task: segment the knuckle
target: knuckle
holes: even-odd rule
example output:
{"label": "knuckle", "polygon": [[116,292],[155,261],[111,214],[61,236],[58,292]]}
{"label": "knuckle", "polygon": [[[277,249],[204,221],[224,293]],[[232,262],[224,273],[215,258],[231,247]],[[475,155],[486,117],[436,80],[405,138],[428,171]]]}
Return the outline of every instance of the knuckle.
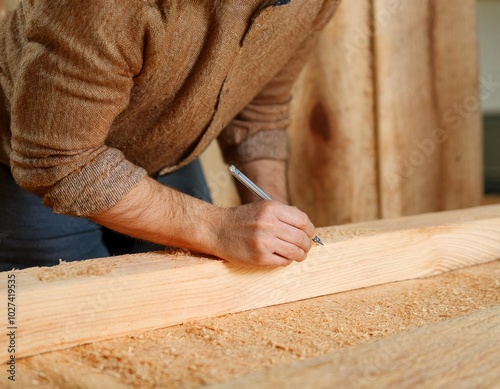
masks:
{"label": "knuckle", "polygon": [[305,255],[305,252],[299,247],[295,246],[288,249],[287,256],[287,258],[291,260],[291,261],[295,261],[299,262],[304,259]]}
{"label": "knuckle", "polygon": [[283,255],[286,259],[291,260],[295,260],[296,255],[294,250],[291,248],[287,247],[284,251],[283,249]]}
{"label": "knuckle", "polygon": [[266,250],[264,249],[266,248],[264,242],[260,239],[256,239],[252,240],[252,249],[256,254],[259,257],[259,259]]}
{"label": "knuckle", "polygon": [[312,246],[312,240],[308,238],[307,237],[307,242],[305,242],[304,249],[304,254],[306,254],[311,250]]}
{"label": "knuckle", "polygon": [[304,229],[308,226],[309,222],[309,220],[308,216],[304,213],[302,213],[301,218],[301,227],[305,228]]}
{"label": "knuckle", "polygon": [[297,227],[299,227],[301,229],[306,230],[308,227],[310,222],[308,217],[307,214],[299,210],[298,211],[296,215],[296,219]]}
{"label": "knuckle", "polygon": [[296,261],[299,262],[303,262],[307,257],[306,251],[305,253],[303,250],[300,256]]}
{"label": "knuckle", "polygon": [[264,205],[261,211],[262,212],[257,213],[256,217],[255,218],[258,223],[270,223],[274,216],[274,212],[272,206],[268,205]]}
{"label": "knuckle", "polygon": [[299,247],[295,246],[292,248],[290,248],[289,253],[289,258],[294,261],[297,261],[301,256],[300,254],[302,250]]}

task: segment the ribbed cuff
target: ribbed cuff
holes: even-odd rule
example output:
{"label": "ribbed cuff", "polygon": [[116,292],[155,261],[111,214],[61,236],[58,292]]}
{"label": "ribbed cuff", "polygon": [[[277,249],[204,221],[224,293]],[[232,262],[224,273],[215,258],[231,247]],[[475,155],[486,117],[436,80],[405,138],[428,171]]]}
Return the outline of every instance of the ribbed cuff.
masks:
{"label": "ribbed cuff", "polygon": [[237,145],[232,147],[225,148],[223,151],[224,158],[227,163],[237,162],[244,163],[259,159],[288,160],[290,152],[289,142],[286,130],[263,130],[256,133],[247,138]]}
{"label": "ribbed cuff", "polygon": [[113,206],[121,199],[142,179],[147,175],[146,171],[126,160],[122,152],[116,149],[108,148],[80,170],[69,175],[62,180],[48,192],[44,195],[44,204],[52,208],[56,213],[74,216],[86,217],[104,212]]}

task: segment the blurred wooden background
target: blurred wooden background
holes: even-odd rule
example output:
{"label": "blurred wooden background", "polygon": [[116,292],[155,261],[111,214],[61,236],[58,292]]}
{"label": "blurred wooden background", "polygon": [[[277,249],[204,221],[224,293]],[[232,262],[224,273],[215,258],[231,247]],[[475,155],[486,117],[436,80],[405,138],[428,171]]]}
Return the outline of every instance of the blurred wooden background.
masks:
{"label": "blurred wooden background", "polygon": [[[316,226],[330,225],[474,206],[481,203],[483,188],[483,164],[481,114],[478,86],[478,59],[475,0],[452,1],[448,0],[344,0],[334,18],[325,31],[313,56],[294,88],[293,121],[290,131],[292,154],[289,166],[290,191],[292,202],[307,213]],[[201,157],[215,204],[229,206],[238,204],[236,191],[215,143]],[[0,0],[0,5],[12,6],[17,0]]]}
{"label": "blurred wooden background", "polygon": [[291,130],[293,153],[290,169],[291,192],[294,203],[306,211],[319,226],[467,207],[481,204],[483,185],[481,113],[478,92],[478,72],[475,0],[452,1],[446,0],[347,0],[342,3],[337,14],[325,32],[316,53],[298,83],[294,108],[295,120]]}

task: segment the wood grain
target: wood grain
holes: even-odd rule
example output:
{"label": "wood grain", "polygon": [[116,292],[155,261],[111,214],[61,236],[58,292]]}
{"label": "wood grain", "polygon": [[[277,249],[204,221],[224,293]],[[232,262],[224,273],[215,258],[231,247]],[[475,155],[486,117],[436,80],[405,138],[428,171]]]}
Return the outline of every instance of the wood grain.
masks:
{"label": "wood grain", "polygon": [[374,387],[393,388],[412,388],[416,387],[437,388],[475,388],[498,387],[500,380],[500,306],[481,310],[472,314],[426,326],[418,329],[400,333],[381,340],[334,352],[326,356],[278,367],[246,377],[239,378],[224,384],[210,386],[210,388],[275,388],[279,387],[294,388],[370,388]]}
{"label": "wood grain", "polygon": [[370,29],[371,19],[369,0],[351,0],[341,4],[336,14],[325,30],[315,52],[295,86],[292,104],[292,124],[290,128],[291,156],[289,167],[289,183],[292,202],[307,213],[316,226],[324,226],[370,220],[379,217],[375,130],[373,76]]}
{"label": "wood grain", "polygon": [[500,260],[427,278],[386,284],[218,317],[214,317],[143,333],[131,333],[126,336],[17,360],[17,378],[14,388],[32,387],[34,382],[38,382],[37,389],[64,389],[78,387],[79,389],[118,388],[123,384],[130,388],[152,389],[157,388],[192,388],[224,382],[277,366],[326,355],[336,350],[346,348],[438,322],[472,313],[484,308],[500,306]]}
{"label": "wood grain", "polygon": [[[17,344],[16,356],[22,357],[115,337],[132,332],[165,327],[191,320],[247,310],[401,280],[424,277],[467,266],[486,262],[500,258],[500,206],[494,205],[464,210],[361,223],[345,226],[325,228],[317,231],[326,246],[313,247],[306,262],[293,264],[286,268],[272,269],[243,268],[220,261],[180,254],[151,253],[67,263],[51,268],[35,268],[18,271],[0,273],[0,296],[7,296],[7,275],[14,274],[16,278],[16,314],[17,338],[23,340]],[[3,363],[7,358],[7,337],[1,337],[0,359]],[[7,319],[7,299],[3,298],[0,315]]]}
{"label": "wood grain", "polygon": [[[475,2],[471,0],[463,1],[458,7],[445,0],[424,0],[416,2],[396,2],[400,6],[382,22],[375,23],[376,78],[378,145],[381,206],[381,217],[390,217],[479,205],[481,200],[482,182],[482,160],[480,112],[477,96],[478,79],[475,22]],[[381,15],[396,4],[391,0],[374,0],[374,15]]]}
{"label": "wood grain", "polygon": [[[435,70],[435,84],[439,119],[438,126],[444,130],[446,137],[441,146],[442,181],[440,188],[441,209],[455,209],[473,206],[481,203],[483,192],[483,147],[482,124],[478,79],[479,72],[476,24],[476,12],[477,2],[473,0],[465,0],[454,4],[444,0],[432,2],[434,8],[434,39],[433,62]],[[483,88],[486,93],[491,92]]]}

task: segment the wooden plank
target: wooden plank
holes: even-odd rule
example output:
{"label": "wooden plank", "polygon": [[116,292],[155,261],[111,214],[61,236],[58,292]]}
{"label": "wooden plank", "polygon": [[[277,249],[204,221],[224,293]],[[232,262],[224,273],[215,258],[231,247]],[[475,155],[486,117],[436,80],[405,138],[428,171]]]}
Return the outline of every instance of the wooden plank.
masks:
{"label": "wooden plank", "polygon": [[481,200],[482,165],[480,111],[477,96],[477,66],[474,0],[462,1],[458,7],[446,0],[425,0],[414,2],[394,2],[390,0],[374,0],[374,14],[381,15],[389,10],[394,9],[383,22],[375,23],[375,34],[377,103],[378,147],[380,173],[381,217],[391,217],[479,205]]}
{"label": "wooden plank", "polygon": [[377,341],[334,352],[326,356],[278,367],[219,385],[210,386],[210,388],[274,388],[278,387],[295,388],[363,388],[367,387],[400,388],[424,387],[429,388],[458,388],[499,387],[500,377],[500,307],[483,309],[472,314],[426,326],[415,330],[405,332]]}
{"label": "wooden plank", "polygon": [[[15,298],[16,310],[14,322],[17,340],[16,356],[21,357],[118,336],[132,332],[164,327],[192,320],[294,301],[337,292],[408,279],[424,277],[467,266],[486,262],[500,258],[500,205],[491,205],[460,211],[454,211],[388,220],[382,220],[321,229],[316,231],[326,245],[312,248],[307,261],[293,264],[286,268],[272,269],[243,268],[225,262],[181,254],[152,253],[67,263],[51,268],[37,268],[0,273],[2,303],[0,314],[6,324],[7,312],[7,277],[14,275],[16,280]],[[0,359],[3,363],[8,357],[8,337],[4,336],[0,340]]]}
{"label": "wooden plank", "polygon": [[292,103],[292,123],[290,128],[291,156],[289,167],[289,186],[292,203],[307,213],[316,226],[325,226],[371,220],[379,217],[375,130],[372,52],[370,33],[371,15],[371,0],[351,0],[340,4],[336,14],[325,30],[315,52],[295,86]]}
{"label": "wooden plank", "polygon": [[214,317],[143,333],[132,333],[123,337],[21,359],[17,364],[17,388],[31,387],[33,382],[40,382],[40,389],[46,388],[42,383],[50,383],[46,389],[70,389],[82,381],[76,375],[85,376],[86,388],[104,387],[117,388],[124,384],[131,388],[193,388],[208,384],[220,383],[276,366],[327,355],[335,350],[354,346],[371,340],[380,339],[408,330],[472,313],[484,308],[500,305],[500,259],[428,278],[381,285],[218,317]]}

